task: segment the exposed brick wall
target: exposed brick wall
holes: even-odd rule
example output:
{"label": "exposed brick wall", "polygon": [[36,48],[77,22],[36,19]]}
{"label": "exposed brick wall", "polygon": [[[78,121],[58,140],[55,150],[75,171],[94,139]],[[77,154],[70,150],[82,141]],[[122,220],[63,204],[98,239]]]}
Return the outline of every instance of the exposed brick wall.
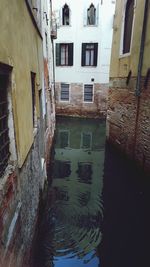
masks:
{"label": "exposed brick wall", "polygon": [[[45,172],[42,168],[40,152],[39,145],[40,147],[40,137],[39,130],[35,137],[33,145],[26,159],[22,168],[15,171],[7,177],[7,180],[4,186],[0,188],[0,253],[0,267],[23,267],[28,266],[28,260],[30,255],[31,247],[36,225],[38,214],[40,191],[42,190],[41,185],[43,185],[43,180],[46,180]],[[52,138],[47,140],[47,148],[49,145],[49,151],[52,144]]]}
{"label": "exposed brick wall", "polygon": [[120,79],[113,81],[108,94],[108,101],[107,124],[107,136],[109,141],[113,143],[118,147],[126,154],[131,158],[135,160],[145,171],[150,171],[150,89],[149,85],[146,90],[142,84],[141,89],[141,96],[139,97],[135,96],[135,78],[131,81],[129,86],[125,85],[127,80]]}
{"label": "exposed brick wall", "polygon": [[146,90],[143,89],[142,92],[139,102],[139,114],[137,124],[136,142],[135,147],[135,157],[142,167],[143,169],[147,171],[147,170],[150,171],[150,85],[149,83],[149,88]]}
{"label": "exposed brick wall", "polygon": [[106,117],[107,109],[107,103],[108,85],[106,84],[94,84],[94,99],[93,103],[85,103],[83,100],[83,84],[76,83],[72,83],[70,86],[70,101],[68,102],[64,102],[60,101],[60,83],[56,83],[56,114],[59,115],[73,116],[90,117],[95,118]]}

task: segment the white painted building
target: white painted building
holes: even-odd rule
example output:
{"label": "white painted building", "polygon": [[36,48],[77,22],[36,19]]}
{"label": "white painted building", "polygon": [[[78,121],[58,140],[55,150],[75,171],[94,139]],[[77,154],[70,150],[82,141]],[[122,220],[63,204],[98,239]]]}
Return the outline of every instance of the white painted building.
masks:
{"label": "white painted building", "polygon": [[106,92],[108,87],[109,77],[109,70],[112,36],[113,16],[114,18],[115,1],[107,0],[102,1],[98,0],[83,0],[79,1],[75,0],[58,0],[56,1],[52,1],[53,5],[53,10],[56,16],[58,28],[57,33],[57,39],[55,40],[56,88],[56,112],[59,114],[87,115],[96,116],[106,111]]}

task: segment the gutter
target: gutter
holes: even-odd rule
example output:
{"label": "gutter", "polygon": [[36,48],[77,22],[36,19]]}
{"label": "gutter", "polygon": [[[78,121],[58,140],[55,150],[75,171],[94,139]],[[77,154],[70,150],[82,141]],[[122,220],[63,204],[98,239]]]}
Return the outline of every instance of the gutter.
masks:
{"label": "gutter", "polygon": [[142,72],[143,62],[144,50],[146,35],[147,26],[148,12],[148,8],[149,0],[145,0],[145,4],[144,13],[143,23],[141,39],[140,50],[139,57],[138,70],[136,84],[135,94],[138,98],[140,96],[141,92],[141,80]]}

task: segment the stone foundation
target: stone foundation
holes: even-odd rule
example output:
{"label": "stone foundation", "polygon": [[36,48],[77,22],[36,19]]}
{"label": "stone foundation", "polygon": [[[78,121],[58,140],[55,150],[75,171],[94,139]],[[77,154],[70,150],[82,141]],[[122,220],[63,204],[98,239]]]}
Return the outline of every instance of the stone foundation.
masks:
{"label": "stone foundation", "polygon": [[73,116],[87,117],[96,118],[102,118],[106,117],[107,109],[107,101],[108,85],[106,84],[99,84],[95,83],[94,86],[94,98],[93,102],[89,103],[84,102],[83,97],[84,91],[83,87],[84,85],[83,84],[75,83],[70,84],[70,100],[64,102],[60,100],[61,85],[60,83],[56,83],[56,115]]}
{"label": "stone foundation", "polygon": [[[34,142],[24,163],[22,168],[20,169],[17,168],[9,174],[5,182],[0,188],[0,241],[1,239],[0,248],[0,267],[22,267],[29,266],[28,264],[31,248],[33,238],[38,215],[40,192],[43,191],[44,184],[47,178],[46,175],[46,162],[41,158],[40,151],[40,135],[38,131],[35,137]],[[47,141],[47,152],[49,146],[49,155],[50,153],[50,147],[52,144],[52,137],[49,137]],[[47,162],[48,160],[48,154],[47,156]]]}
{"label": "stone foundation", "polygon": [[135,89],[136,79],[131,79],[129,86],[126,85],[126,81],[122,79],[120,80],[112,81],[112,85],[109,90],[108,104],[107,125],[107,136],[108,140],[114,144],[122,150],[126,154],[137,162],[145,172],[150,172],[150,81],[146,89],[144,86],[144,82],[145,78],[143,78],[141,89],[141,94],[139,97],[135,96]]}

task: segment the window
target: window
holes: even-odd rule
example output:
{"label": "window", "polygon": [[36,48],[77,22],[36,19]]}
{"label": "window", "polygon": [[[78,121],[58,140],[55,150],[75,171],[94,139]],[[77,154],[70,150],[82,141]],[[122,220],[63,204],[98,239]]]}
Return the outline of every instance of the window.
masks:
{"label": "window", "polygon": [[90,132],[83,132],[82,135],[81,139],[82,143],[81,144],[81,148],[86,149],[90,149],[91,148],[92,140],[92,133]]}
{"label": "window", "polygon": [[32,97],[32,112],[33,126],[34,128],[35,120],[35,73],[31,72],[31,83]]}
{"label": "window", "polygon": [[98,50],[98,43],[83,43],[82,46],[82,60],[81,65],[84,66],[97,66],[97,62]]}
{"label": "window", "polygon": [[70,12],[69,8],[67,4],[65,4],[62,10],[62,25],[69,25],[70,23]]}
{"label": "window", "polygon": [[60,148],[64,148],[69,146],[69,131],[65,130],[61,130],[59,133]]}
{"label": "window", "polygon": [[89,184],[91,183],[93,170],[92,169],[92,164],[87,162],[79,162],[78,165],[78,169],[77,171],[79,179],[79,182],[83,182],[84,183]]}
{"label": "window", "polygon": [[90,192],[86,192],[82,193],[83,192],[79,192],[78,196],[78,200],[80,204],[80,206],[87,206],[91,198],[91,193]]}
{"label": "window", "polygon": [[9,137],[8,118],[9,113],[8,110],[8,91],[7,93],[8,85],[8,77],[9,79],[8,73],[4,73],[0,71],[0,178],[3,175],[6,168],[7,167],[10,153],[9,152],[9,144],[10,142]]}
{"label": "window", "polygon": [[93,100],[93,85],[87,84],[85,85],[84,86],[84,102],[92,102]]}
{"label": "window", "polygon": [[83,22],[84,26],[98,26],[99,18],[99,2],[96,7],[95,5],[94,7],[94,5],[92,2],[90,6],[86,6],[84,9],[84,11]]}
{"label": "window", "polygon": [[55,160],[53,170],[53,177],[56,178],[61,179],[69,177],[71,173],[71,165],[70,161],[65,161]]}
{"label": "window", "polygon": [[57,42],[56,47],[56,66],[72,66],[73,64],[73,43],[64,43],[58,44]]}
{"label": "window", "polygon": [[61,98],[60,96],[61,101],[69,101],[69,84],[62,83],[61,86]]}
{"label": "window", "polygon": [[96,23],[96,9],[92,3],[89,8],[87,10],[87,25],[95,25]]}
{"label": "window", "polygon": [[124,28],[123,45],[123,54],[131,52],[130,51],[131,42],[132,30],[133,23],[134,7],[134,0],[127,0],[125,14],[124,24]]}

